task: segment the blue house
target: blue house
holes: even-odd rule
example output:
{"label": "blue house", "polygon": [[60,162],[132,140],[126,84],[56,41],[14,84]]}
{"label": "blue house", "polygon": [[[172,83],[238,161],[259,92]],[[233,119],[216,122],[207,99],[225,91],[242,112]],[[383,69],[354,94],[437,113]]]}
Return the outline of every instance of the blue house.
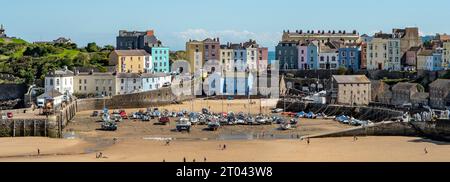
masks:
{"label": "blue house", "polygon": [[169,57],[169,48],[167,47],[152,47],[151,50],[152,59],[153,63],[153,68],[154,72],[159,73],[157,72],[168,73],[170,72]]}
{"label": "blue house", "polygon": [[308,69],[315,70],[317,70],[319,68],[318,53],[318,47],[317,45],[313,43],[309,43],[307,47],[307,63],[309,67]]}
{"label": "blue house", "polygon": [[281,70],[298,69],[298,49],[297,47],[298,43],[294,41],[283,41],[285,42],[280,42],[276,47],[276,57],[275,59],[279,61],[280,66],[279,64]]}
{"label": "blue house", "polygon": [[222,95],[236,96],[237,95],[244,95],[249,96],[247,95],[252,94],[254,87],[254,79],[252,72],[248,74],[244,72],[238,72],[234,73],[232,72],[230,73],[225,74],[227,75],[221,77],[220,84],[221,88],[220,89]]}
{"label": "blue house", "polygon": [[427,70],[432,71],[439,71],[445,69],[442,66],[442,53],[433,53],[432,60],[433,61],[428,61],[427,64]]}
{"label": "blue house", "polygon": [[345,67],[346,69],[350,69],[354,71],[358,71],[360,67],[360,54],[361,54],[359,49],[358,46],[345,46],[347,47],[339,48],[338,50],[339,54],[338,59],[339,57],[339,66],[341,67]]}

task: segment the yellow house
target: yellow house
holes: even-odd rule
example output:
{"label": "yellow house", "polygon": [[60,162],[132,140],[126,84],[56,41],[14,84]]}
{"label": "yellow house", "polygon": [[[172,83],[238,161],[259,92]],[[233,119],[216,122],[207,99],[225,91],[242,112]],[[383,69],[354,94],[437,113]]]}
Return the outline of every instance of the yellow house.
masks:
{"label": "yellow house", "polygon": [[427,62],[433,59],[433,50],[425,50],[427,49],[423,50],[418,53],[417,60],[416,69],[419,70],[426,70],[427,68]]}
{"label": "yellow house", "polygon": [[100,73],[102,72],[85,72],[79,73],[78,71],[74,77],[74,92],[76,95],[91,96],[115,96],[117,88],[116,83],[116,75],[111,72]]}
{"label": "yellow house", "polygon": [[151,59],[151,55],[144,50],[115,50],[110,54],[109,59],[109,64],[115,66],[118,73],[141,73],[150,72],[153,68],[152,60]]}
{"label": "yellow house", "polygon": [[192,41],[186,42],[186,50],[187,58],[190,65],[190,72],[194,72],[194,66],[195,64],[195,68],[198,69],[202,67],[203,63],[204,44],[203,41],[198,41],[194,40]]}
{"label": "yellow house", "polygon": [[449,68],[450,66],[449,67],[450,61],[450,42],[448,41],[446,42],[444,42],[443,45],[442,63],[442,67],[447,68]]}

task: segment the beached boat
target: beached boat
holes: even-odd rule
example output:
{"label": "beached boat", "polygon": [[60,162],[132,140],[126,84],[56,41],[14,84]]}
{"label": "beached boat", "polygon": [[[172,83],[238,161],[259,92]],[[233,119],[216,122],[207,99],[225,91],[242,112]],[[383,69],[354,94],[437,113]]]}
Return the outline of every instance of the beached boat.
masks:
{"label": "beached boat", "polygon": [[105,131],[116,131],[117,129],[117,124],[114,122],[103,122],[101,125],[101,129]]}
{"label": "beached boat", "polygon": [[212,121],[208,123],[208,129],[212,131],[214,131],[219,130],[217,129],[221,126],[219,122],[215,121]]}
{"label": "beached boat", "polygon": [[304,117],[306,113],[303,111],[299,112],[296,114],[297,119],[298,118],[303,118]]}
{"label": "beached boat", "polygon": [[188,131],[189,133],[192,124],[191,123],[188,118],[183,117],[181,118],[177,121],[176,128],[177,131]]}
{"label": "beached boat", "polygon": [[309,113],[306,113],[304,117],[307,118],[312,119],[316,119],[317,116],[312,112],[307,112]]}
{"label": "beached boat", "polygon": [[281,123],[280,125],[280,129],[283,130],[288,130],[292,129],[292,127],[290,123],[286,122],[285,123]]}
{"label": "beached boat", "polygon": [[262,125],[271,124],[271,120],[270,122],[269,119],[263,116],[257,116],[255,120],[256,122],[257,123]]}
{"label": "beached boat", "polygon": [[249,115],[245,120],[246,124],[251,125],[259,125],[258,121],[257,123],[256,121],[254,117],[253,119],[253,117]]}
{"label": "beached boat", "polygon": [[192,111],[189,115],[189,121],[190,121],[192,125],[194,125],[198,124],[200,120],[197,114],[193,112]]}

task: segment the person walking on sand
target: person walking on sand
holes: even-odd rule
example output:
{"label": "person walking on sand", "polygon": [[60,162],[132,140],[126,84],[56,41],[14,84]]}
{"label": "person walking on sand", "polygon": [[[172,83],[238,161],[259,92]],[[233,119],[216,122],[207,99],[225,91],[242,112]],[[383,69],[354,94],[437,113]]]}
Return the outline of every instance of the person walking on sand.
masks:
{"label": "person walking on sand", "polygon": [[309,146],[310,142],[310,139],[308,137],[307,139],[307,143]]}
{"label": "person walking on sand", "polygon": [[170,144],[170,140],[168,138],[166,141],[166,146],[169,146]]}
{"label": "person walking on sand", "polygon": [[40,155],[40,149],[38,147],[37,151],[39,157]]}
{"label": "person walking on sand", "polygon": [[426,147],[424,149],[425,154],[428,154],[428,151]]}
{"label": "person walking on sand", "polygon": [[226,150],[226,145],[224,143],[223,148],[223,150]]}

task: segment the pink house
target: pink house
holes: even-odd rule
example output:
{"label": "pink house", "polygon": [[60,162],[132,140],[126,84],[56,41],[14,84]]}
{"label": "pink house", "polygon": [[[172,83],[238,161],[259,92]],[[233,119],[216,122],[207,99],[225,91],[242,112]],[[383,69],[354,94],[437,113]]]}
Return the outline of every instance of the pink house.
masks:
{"label": "pink house", "polygon": [[406,53],[405,62],[405,66],[409,67],[413,67],[413,68],[417,66],[417,56],[418,54],[422,48],[420,47],[411,47]]}
{"label": "pink house", "polygon": [[298,66],[300,70],[304,70],[308,69],[307,55],[307,51],[308,49],[307,45],[303,44],[301,44],[297,46],[298,50]]}
{"label": "pink house", "polygon": [[257,61],[258,69],[261,71],[267,70],[268,64],[268,48],[264,47],[260,47],[262,48],[258,48],[258,57]]}

